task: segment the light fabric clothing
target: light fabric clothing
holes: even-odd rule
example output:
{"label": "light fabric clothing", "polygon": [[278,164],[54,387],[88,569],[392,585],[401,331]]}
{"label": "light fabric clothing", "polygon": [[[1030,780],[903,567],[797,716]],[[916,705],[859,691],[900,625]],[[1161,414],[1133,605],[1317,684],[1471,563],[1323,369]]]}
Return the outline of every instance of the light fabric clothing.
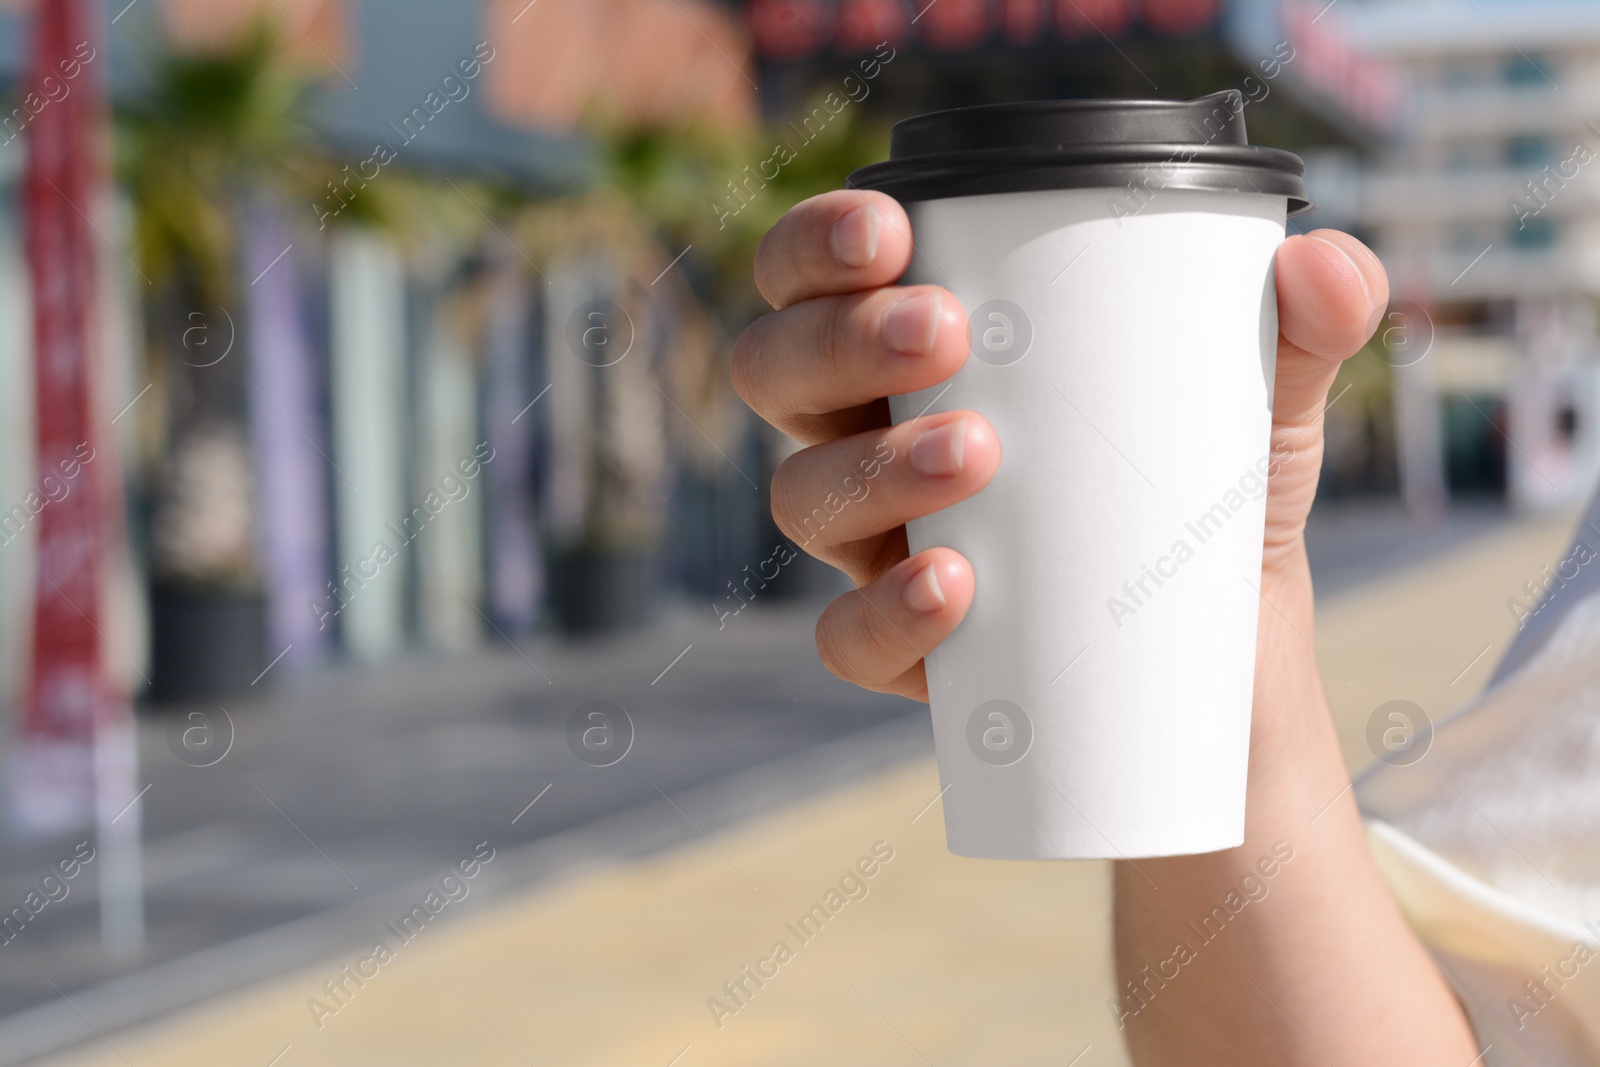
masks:
{"label": "light fabric clothing", "polygon": [[[1405,913],[1460,995],[1478,1032],[1485,1067],[1600,1067],[1600,559],[1545,599],[1545,607],[1528,622],[1485,693],[1438,725],[1428,754],[1411,766],[1376,765],[1357,779],[1356,790],[1378,861]],[[1580,526],[1577,540],[1600,549],[1599,496]]]}

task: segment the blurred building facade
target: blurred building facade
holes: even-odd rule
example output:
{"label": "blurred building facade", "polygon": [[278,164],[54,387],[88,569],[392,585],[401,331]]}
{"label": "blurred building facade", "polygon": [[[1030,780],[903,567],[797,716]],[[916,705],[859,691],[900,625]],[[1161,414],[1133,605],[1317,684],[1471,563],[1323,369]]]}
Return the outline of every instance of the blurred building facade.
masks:
{"label": "blurred building facade", "polygon": [[1515,507],[1532,509],[1576,503],[1590,493],[1600,472],[1600,342],[1595,323],[1595,297],[1600,294],[1600,205],[1592,164],[1600,155],[1600,7],[1576,2],[1474,3],[1466,0],[1350,0],[1329,11],[1324,22],[1353,52],[1391,68],[1404,89],[1390,120],[1365,153],[1321,153],[1308,169],[1308,182],[1321,207],[1319,223],[1351,228],[1367,236],[1389,269],[1396,304],[1380,335],[1390,338],[1399,461],[1405,490],[1420,511],[1439,508],[1447,491],[1502,493]]}
{"label": "blurred building facade", "polygon": [[[1145,65],[1196,93],[1249,74],[1219,36],[1224,6],[1211,0],[1124,4],[842,3],[580,0],[332,0],[106,3],[98,67],[115,103],[158,148],[122,174],[113,201],[94,209],[104,243],[103,385],[130,485],[132,549],[108,634],[127,685],[162,699],[187,699],[342,655],[377,661],[412,648],[461,649],[552,624],[579,631],[638,620],[664,587],[715,601],[741,562],[765,559],[774,536],[760,488],[784,447],[748,420],[726,386],[724,314],[688,247],[669,246],[619,201],[584,203],[581,195],[616,179],[592,133],[596,123],[685,131],[694,122],[732,130],[801,113],[862,54],[900,56],[894,78],[876,79],[862,125],[977,96],[1139,90]],[[205,137],[206,98],[252,72],[236,48],[261,23],[275,31],[277,63],[313,83],[296,148],[333,165],[327,182],[303,203],[245,174],[246,194],[181,219],[168,243],[209,264],[199,277],[151,278],[140,264],[152,174],[163,181],[161,146],[180,154]],[[33,487],[30,343],[19,329],[0,358],[8,414],[0,496],[21,500]],[[0,573],[0,678],[9,697],[25,675],[31,581],[27,530],[18,530]],[[28,8],[0,16],[0,79],[22,96]],[[0,235],[1,290],[26,323],[27,287],[14,228]],[[825,188],[862,160],[819,144],[806,159]],[[20,136],[8,146],[0,192],[8,225],[19,209]],[[406,174],[443,182],[444,199],[404,205]],[[205,166],[261,146],[224,137]]]}
{"label": "blurred building facade", "polygon": [[[729,578],[768,555],[775,536],[760,488],[785,446],[746,417],[726,386],[727,337],[747,311],[710,280],[705,248],[651,222],[675,187],[658,183],[647,206],[582,195],[617,183],[595,128],[630,124],[665,131],[660,139],[621,142],[626,163],[641,166],[693,125],[763,132],[807,120],[830,91],[851,109],[792,165],[826,189],[850,169],[842,138],[932,108],[1028,97],[1242,92],[1253,139],[1306,152],[1319,225],[1342,225],[1369,239],[1390,266],[1398,302],[1382,330],[1388,367],[1330,416],[1330,465],[1364,454],[1360,492],[1400,484],[1421,511],[1442,506],[1449,492],[1483,489],[1529,507],[1569,500],[1600,472],[1592,158],[1600,149],[1592,85],[1600,68],[1600,17],[1582,5],[1360,0],[992,0],[604,0],[214,0],[106,1],[102,72],[122,108],[146,100],[163,74],[151,56],[227,49],[262,18],[277,28],[285,61],[315,84],[304,117],[329,181],[303,203],[262,189],[231,204],[226,297],[162,296],[131,258],[140,202],[129,186],[95,212],[105,239],[105,384],[132,487],[134,548],[115,633],[128,679],[197,671],[194,691],[280,663],[287,670],[339,655],[379,660],[415,647],[460,649],[554,623],[581,630],[636,620],[663,587],[717,603]],[[0,498],[10,503],[32,490],[28,294],[17,223],[22,137],[0,146],[0,307]],[[0,684],[10,697],[24,672],[30,578],[25,530],[0,550]],[[24,16],[0,14],[0,77],[15,97],[26,51]],[[747,207],[711,181],[684,194],[709,227]],[[729,190],[752,189],[740,156],[716,161]],[[233,351],[230,392],[213,386],[218,345]],[[410,198],[402,175],[424,176],[444,198]],[[784,207],[769,189],[761,211]]]}
{"label": "blurred building facade", "polygon": [[[134,691],[175,700],[247,689],[269,667],[284,673],[340,655],[376,661],[413,648],[462,649],[552,624],[579,631],[638,622],[665,589],[693,590],[711,603],[717,566],[754,556],[763,503],[738,461],[712,468],[697,453],[749,451],[751,430],[721,372],[727,342],[675,254],[643,220],[585,199],[602,181],[600,152],[579,128],[597,109],[652,124],[750,124],[755,110],[739,13],[704,0],[651,0],[439,3],[422,0],[101,3],[103,39],[85,43],[84,61],[133,121],[118,124],[116,194],[87,208],[103,241],[98,385],[130,488],[132,552],[124,554],[106,632],[108,667]],[[29,17],[26,3],[0,17],[0,79],[15,110],[0,157],[0,299],[12,311],[0,336],[0,494],[7,523],[0,561],[0,704],[15,708],[26,679],[34,580],[29,517],[10,505],[38,497],[33,376],[28,283],[19,236]],[[161,143],[212,165],[237,152],[242,172],[213,188],[215,204],[186,194],[169,245],[194,260],[167,279],[147,267],[152,173],[161,178]],[[327,173],[321,188],[276,184],[245,155],[274,138]],[[205,158],[205,114],[238,105],[234,125],[278,123],[260,145],[233,131]],[[304,106],[285,118],[249,110],[287,91],[279,73],[310,83]],[[270,71],[257,68],[244,41],[264,25],[275,41]],[[548,77],[556,60],[590,77]]]}

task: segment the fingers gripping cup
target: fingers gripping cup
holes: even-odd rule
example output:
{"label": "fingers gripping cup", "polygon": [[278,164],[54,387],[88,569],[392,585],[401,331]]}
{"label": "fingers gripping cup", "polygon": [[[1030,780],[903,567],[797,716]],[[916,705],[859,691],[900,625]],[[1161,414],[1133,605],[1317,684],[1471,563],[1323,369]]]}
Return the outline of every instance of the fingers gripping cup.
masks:
{"label": "fingers gripping cup", "polygon": [[955,408],[977,410],[994,425],[1005,456],[993,481],[975,497],[907,525],[911,550],[948,545],[971,560],[977,591],[967,618],[926,660],[948,844],[955,854],[988,858],[1122,858],[1207,852],[1242,844],[1257,620],[1277,332],[1273,261],[1289,215],[1307,209],[1298,156],[1247,143],[1241,94],[1228,92],[1186,101],[1122,100],[1054,101],[968,108],[913,117],[894,126],[889,160],[855,172],[849,184],[894,195],[911,215],[916,251],[904,281],[944,285],[969,311],[972,357],[947,384],[890,400],[895,422]]}

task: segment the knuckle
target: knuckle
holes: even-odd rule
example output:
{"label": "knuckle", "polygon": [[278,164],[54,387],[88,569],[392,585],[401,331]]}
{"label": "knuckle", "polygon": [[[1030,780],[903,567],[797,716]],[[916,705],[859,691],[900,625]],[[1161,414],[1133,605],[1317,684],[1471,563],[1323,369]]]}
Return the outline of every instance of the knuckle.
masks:
{"label": "knuckle", "polygon": [[773,260],[775,236],[785,220],[781,219],[763,234],[758,244],[754,258],[753,276],[756,287],[761,296],[775,309],[781,306],[772,275],[774,266]]}
{"label": "knuckle", "polygon": [[740,333],[734,342],[730,363],[730,381],[737,395],[751,408],[755,410],[759,389],[759,374],[757,365],[759,342],[758,332],[765,321],[764,317],[753,322]]}
{"label": "knuckle", "polygon": [[769,491],[771,514],[780,531],[791,540],[803,544],[802,538],[798,537],[794,521],[796,487],[798,480],[794,467],[796,457],[804,453],[797,453],[785,459],[773,473]]}
{"label": "knuckle", "polygon": [[811,555],[818,555],[817,546],[838,544],[830,523],[832,517],[827,508],[821,504],[808,499],[800,494],[798,482],[791,482],[781,491],[774,485],[773,496],[773,518],[783,533],[801,549]]}
{"label": "knuckle", "polygon": [[1323,420],[1320,413],[1314,419],[1303,422],[1274,424],[1271,437],[1270,452],[1273,472],[1302,463],[1307,455],[1319,461],[1324,431]]}
{"label": "knuckle", "polygon": [[870,688],[876,687],[897,677],[906,670],[907,649],[886,639],[886,628],[874,607],[866,601],[866,592],[859,590],[844,594],[830,605],[817,626],[818,653],[829,672],[847,681]]}
{"label": "knuckle", "polygon": [[836,545],[839,540],[832,526],[834,514],[827,506],[826,501],[811,487],[812,481],[807,477],[805,468],[812,465],[813,449],[805,449],[786,458],[774,473],[769,489],[770,507],[773,519],[781,532],[808,555],[818,556],[817,545]]}
{"label": "knuckle", "polygon": [[846,336],[849,325],[849,316],[845,315],[846,301],[836,298],[827,300],[823,319],[819,324],[820,369],[822,374],[833,376],[848,373],[847,354],[851,347]]}
{"label": "knuckle", "polygon": [[856,652],[865,662],[880,666],[879,670],[873,672],[874,676],[884,680],[896,676],[903,671],[910,650],[906,640],[890,627],[888,621],[870,604],[865,601],[867,594],[863,592],[858,594],[863,600],[858,609],[862,621]]}
{"label": "knuckle", "polygon": [[818,621],[815,632],[815,639],[819,657],[822,664],[831,674],[845,681],[854,681],[838,652],[838,647],[832,631],[831,619],[832,611],[826,611]]}

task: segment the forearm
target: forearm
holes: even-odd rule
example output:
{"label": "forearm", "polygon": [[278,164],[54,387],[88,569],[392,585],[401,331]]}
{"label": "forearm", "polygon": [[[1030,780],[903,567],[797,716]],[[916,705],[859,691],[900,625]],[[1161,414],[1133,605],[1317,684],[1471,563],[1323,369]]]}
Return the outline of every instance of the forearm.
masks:
{"label": "forearm", "polygon": [[1323,693],[1313,646],[1311,583],[1302,551],[1264,580],[1245,843],[1238,849],[1195,856],[1117,862],[1114,873],[1115,943],[1119,998],[1113,1006],[1139,1067],[1361,1064],[1365,1067],[1462,1067],[1478,1054],[1469,1025],[1439,970],[1404,922],[1371,857]]}

